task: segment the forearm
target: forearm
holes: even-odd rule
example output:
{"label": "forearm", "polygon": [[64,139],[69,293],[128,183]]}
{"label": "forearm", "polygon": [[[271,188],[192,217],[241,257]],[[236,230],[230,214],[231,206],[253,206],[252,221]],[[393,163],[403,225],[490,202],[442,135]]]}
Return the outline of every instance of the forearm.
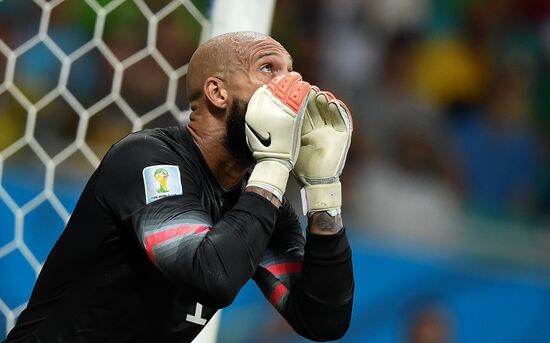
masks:
{"label": "forearm", "polygon": [[[151,259],[165,274],[182,287],[192,289],[200,298],[202,304],[212,307],[224,307],[230,304],[240,289],[250,278],[257,267],[272,234],[277,218],[277,209],[259,195],[245,192],[237,204],[217,223],[210,227],[194,224],[199,221],[206,222],[205,218],[199,218],[199,212],[186,212],[173,217],[168,210],[163,209],[163,218],[172,218],[155,225],[151,220],[145,221],[141,224],[144,245]],[[193,229],[199,225],[198,231],[190,232],[188,228]]]}
{"label": "forearm", "polygon": [[290,293],[283,310],[286,314],[287,319],[297,332],[310,339],[321,341],[338,339],[344,335],[350,323],[353,298],[354,285],[351,252],[344,230],[340,230],[338,233],[329,235],[309,233],[306,240],[304,260],[300,280]]}
{"label": "forearm", "polygon": [[277,212],[274,207],[264,203],[255,194],[253,198],[244,194],[240,198],[247,197],[245,204],[241,201],[217,223],[207,237],[210,248],[205,244],[198,249],[197,260],[203,263],[199,271],[204,280],[210,280],[218,292],[230,292],[233,298],[242,287],[252,276],[267,246],[276,222]]}
{"label": "forearm", "polygon": [[291,206],[286,202],[281,207],[278,221],[273,236],[253,278],[266,297],[297,332],[306,338],[317,341],[337,339],[345,333],[350,321],[354,287],[350,248],[339,214],[336,218],[321,212],[310,217],[310,223],[306,241],[303,236],[299,221]]}

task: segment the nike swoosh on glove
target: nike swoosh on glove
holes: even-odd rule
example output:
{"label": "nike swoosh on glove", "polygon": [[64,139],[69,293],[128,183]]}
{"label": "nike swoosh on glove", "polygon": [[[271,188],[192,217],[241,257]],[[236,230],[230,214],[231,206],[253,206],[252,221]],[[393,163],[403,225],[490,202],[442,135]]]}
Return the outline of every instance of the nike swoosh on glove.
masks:
{"label": "nike swoosh on glove", "polygon": [[289,173],[296,163],[300,147],[300,134],[304,114],[310,93],[311,85],[303,80],[299,73],[292,72],[275,78],[270,83],[259,88],[252,96],[247,107],[245,131],[247,144],[257,162],[249,179],[247,186],[255,186],[268,190],[281,200],[286,188]]}

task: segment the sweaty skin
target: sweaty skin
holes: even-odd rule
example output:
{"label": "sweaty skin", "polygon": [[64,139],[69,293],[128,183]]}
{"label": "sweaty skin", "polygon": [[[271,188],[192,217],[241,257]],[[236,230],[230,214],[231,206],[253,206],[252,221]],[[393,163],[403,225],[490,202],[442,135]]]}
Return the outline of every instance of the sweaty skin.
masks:
{"label": "sweaty skin", "polygon": [[242,100],[248,101],[252,94],[257,88],[271,80],[274,76],[265,75],[258,77],[252,69],[259,58],[267,56],[276,56],[283,59],[287,64],[285,73],[292,71],[292,61],[290,55],[282,45],[271,37],[254,32],[234,32],[215,37],[201,45],[192,56],[188,69],[187,80],[187,91],[193,112],[203,101],[204,91],[203,87],[207,78],[213,76],[227,82],[228,86],[235,83],[239,84],[245,81],[252,81],[247,93],[239,94],[241,90],[231,89],[229,90],[243,96]]}

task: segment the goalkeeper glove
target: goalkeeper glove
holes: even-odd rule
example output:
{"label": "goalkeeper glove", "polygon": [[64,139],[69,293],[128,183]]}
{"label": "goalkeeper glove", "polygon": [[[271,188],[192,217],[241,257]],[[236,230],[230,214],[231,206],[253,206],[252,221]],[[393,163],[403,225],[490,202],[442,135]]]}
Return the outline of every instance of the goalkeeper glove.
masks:
{"label": "goalkeeper glove", "polygon": [[351,141],[353,127],[351,114],[343,102],[337,99],[329,92],[320,91],[316,86],[310,90],[310,95],[304,117],[301,138],[301,146],[298,159],[293,172],[297,180],[302,185],[302,201],[304,213],[310,215],[315,212],[326,211],[333,216],[340,213],[341,203],[341,186],[339,178],[344,166]]}
{"label": "goalkeeper glove", "polygon": [[247,144],[257,162],[249,179],[247,186],[256,186],[267,190],[274,194],[281,201],[286,188],[289,173],[295,165],[298,156],[300,144],[300,133],[304,114],[311,85],[301,79],[300,73],[293,72],[274,78],[270,83],[261,87],[254,93],[249,102],[245,118],[246,123],[245,128]]}

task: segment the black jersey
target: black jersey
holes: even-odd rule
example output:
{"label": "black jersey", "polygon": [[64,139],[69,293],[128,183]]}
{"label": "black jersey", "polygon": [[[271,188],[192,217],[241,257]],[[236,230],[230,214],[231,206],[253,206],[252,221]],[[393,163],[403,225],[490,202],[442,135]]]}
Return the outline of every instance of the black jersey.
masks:
{"label": "black jersey", "polygon": [[334,236],[309,235],[305,240],[296,215],[286,199],[279,209],[266,199],[252,192],[244,192],[245,180],[236,188],[227,191],[219,185],[185,127],[145,130],[128,136],[113,146],[89,180],[64,231],[50,253],[38,278],[27,307],[20,315],[6,342],[189,342],[201,331],[217,310],[229,305],[246,282],[252,277],[266,297],[299,334],[314,340],[334,339],[346,331],[350,320],[353,291],[353,277],[350,249],[344,230]]}

